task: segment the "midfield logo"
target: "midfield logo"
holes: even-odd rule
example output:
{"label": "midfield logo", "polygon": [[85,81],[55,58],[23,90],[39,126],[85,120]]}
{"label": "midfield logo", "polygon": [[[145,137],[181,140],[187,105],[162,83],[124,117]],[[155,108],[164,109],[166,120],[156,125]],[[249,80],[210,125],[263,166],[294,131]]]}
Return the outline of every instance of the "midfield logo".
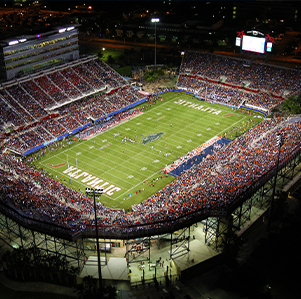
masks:
{"label": "midfield logo", "polygon": [[160,133],[153,133],[149,135],[144,138],[143,139],[142,143],[145,144],[150,143],[148,142],[152,142],[160,138],[164,133],[162,132]]}

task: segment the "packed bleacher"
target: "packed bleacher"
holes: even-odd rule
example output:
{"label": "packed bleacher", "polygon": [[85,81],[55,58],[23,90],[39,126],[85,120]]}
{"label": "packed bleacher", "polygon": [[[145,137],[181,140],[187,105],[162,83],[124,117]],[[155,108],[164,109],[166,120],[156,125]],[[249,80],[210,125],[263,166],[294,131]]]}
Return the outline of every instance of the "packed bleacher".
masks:
{"label": "packed bleacher", "polygon": [[[44,90],[40,88],[38,83],[39,81],[38,77],[36,80],[30,80],[23,83],[21,83],[22,88],[30,95],[45,109],[54,105],[57,104]],[[40,82],[42,82],[43,79],[39,79],[41,80]]]}
{"label": "packed bleacher", "polygon": [[[172,225],[174,220],[184,221],[192,216],[205,214],[209,212],[222,213],[245,192],[251,188],[258,186],[263,178],[273,172],[276,165],[278,150],[276,135],[283,134],[284,140],[280,156],[280,166],[287,162],[292,155],[300,151],[301,137],[301,119],[296,117],[288,119],[279,118],[266,120],[232,142],[220,149],[215,151],[189,170],[185,172],[174,181],[143,202],[132,207],[132,211],[127,213],[121,209],[110,209],[98,203],[98,209],[99,221],[101,228],[109,232],[122,232],[156,228],[161,226]],[[8,154],[0,154],[1,194],[5,194],[0,200],[16,209],[21,210],[24,215],[69,228],[75,231],[81,231],[93,227],[93,201],[87,198],[80,193],[65,187],[62,183],[27,165]]]}
{"label": "packed bleacher", "polygon": [[6,92],[24,109],[26,113],[28,113],[32,118],[37,119],[45,116],[47,113],[39,103],[36,99],[29,95],[21,86],[15,85],[10,87],[6,88]]}
{"label": "packed bleacher", "polygon": [[218,80],[222,77],[226,78],[225,82],[230,82],[238,85],[242,85],[246,82],[249,82],[251,88],[264,90],[279,94],[285,91],[292,93],[300,93],[301,87],[297,82],[300,80],[300,70],[274,66],[264,64],[255,62],[247,62],[241,59],[231,58],[225,56],[208,53],[192,52],[186,52],[181,65],[180,73],[184,74],[197,75],[208,78]]}
{"label": "packed bleacher", "polygon": [[179,77],[178,83],[178,87],[194,93],[198,96],[208,101],[213,101],[225,105],[239,107],[243,104],[248,104],[258,108],[258,110],[269,111],[281,104],[284,100],[282,98],[276,97],[268,93],[260,92],[256,93],[239,89],[232,87],[214,83],[203,81],[205,80],[199,80],[195,77],[185,76],[187,75],[183,75]]}
{"label": "packed bleacher", "polygon": [[[90,119],[97,120],[140,100],[144,97],[136,90],[128,85],[124,79],[102,61],[95,57],[91,59],[84,59],[48,71],[22,80],[13,81],[0,87],[0,134],[13,130],[24,127],[22,136],[14,137],[0,137],[6,141],[1,147],[10,145],[16,151],[24,151],[57,137],[89,123]],[[264,65],[207,53],[186,52],[183,60],[177,85],[181,89],[189,91],[206,100],[234,107],[247,106],[267,113],[282,103],[284,91],[288,95],[300,91],[300,71]],[[36,136],[35,141],[28,142],[31,136]],[[57,127],[58,120],[48,119],[54,117],[60,120]],[[42,127],[43,136],[39,136]],[[31,132],[36,130],[35,135]]]}
{"label": "packed bleacher", "polygon": [[[204,97],[204,91],[201,95],[199,92],[205,89],[210,90],[206,95],[206,99],[211,100],[215,93],[229,93],[229,89],[232,89],[231,93],[236,94],[235,98],[243,96],[246,100],[245,103],[257,107],[258,110],[269,111],[276,107],[283,102],[284,98],[292,94],[296,94],[301,92],[301,87],[299,83],[301,76],[300,70],[267,65],[223,56],[208,53],[190,52],[186,52],[181,65],[178,83],[179,87],[193,92],[197,95]],[[229,105],[237,106],[237,102],[230,100]],[[217,102],[223,103],[223,100]]]}
{"label": "packed bleacher", "polygon": [[[262,177],[271,173],[275,167],[278,150],[275,137],[279,132],[284,135],[285,141],[281,149],[281,163],[285,162],[291,155],[300,150],[301,134],[301,120],[297,118],[285,119],[278,118],[265,121],[221,149],[217,150],[158,192],[143,202],[132,207],[132,211],[128,213],[121,209],[112,209],[98,204],[100,224],[104,229],[110,232],[122,231],[126,228],[130,231],[153,228],[171,224],[174,220],[185,221],[193,214],[201,215],[212,211],[223,212],[247,190],[260,183]],[[80,60],[59,69],[54,69],[23,81],[14,81],[0,87],[0,121],[2,140],[0,150],[9,148],[21,153],[69,132],[90,122],[104,117],[141,100],[143,96],[127,84],[125,80],[100,60],[94,58]],[[253,63],[247,66],[242,61],[217,55],[189,52],[184,55],[177,87],[190,91],[206,100],[237,107],[247,104],[270,111],[284,100],[276,95],[300,93],[300,72]],[[71,190],[54,178],[25,164],[8,154],[0,154],[0,201],[19,211],[28,217],[70,228],[75,231],[81,231],[93,227],[93,202],[79,192]],[[114,117],[106,123],[87,128],[83,133],[84,137],[99,133],[118,123],[135,111],[127,111]],[[4,129],[9,126],[14,132],[10,134]]]}
{"label": "packed bleacher", "polygon": [[13,111],[20,116],[22,124],[33,122],[34,120],[33,116],[30,115],[27,109],[25,109],[19,102],[18,104],[18,100],[14,98],[8,93],[7,89],[3,89],[1,90],[0,91],[0,96],[3,102],[9,106],[10,106]]}
{"label": "packed bleacher", "polygon": [[81,63],[83,64],[78,64],[72,68],[78,76],[79,76],[86,82],[95,90],[99,90],[105,87],[105,86],[104,82],[94,75],[93,69],[91,69],[91,65],[87,63]]}
{"label": "packed bleacher", "polygon": [[[7,147],[21,153],[25,152],[55,138],[88,124],[92,119],[96,120],[115,112],[141,100],[143,96],[133,88],[117,73],[93,55],[62,66],[51,69],[39,74],[5,83],[0,88],[0,132],[2,141],[0,149]],[[22,130],[22,134],[18,133]]]}
{"label": "packed bleacher", "polygon": [[15,124],[16,127],[18,127],[24,124],[24,120],[20,114],[13,110],[13,108],[9,106],[6,102],[2,101],[0,101],[0,119],[2,130],[0,131],[5,131],[3,127],[7,124]]}

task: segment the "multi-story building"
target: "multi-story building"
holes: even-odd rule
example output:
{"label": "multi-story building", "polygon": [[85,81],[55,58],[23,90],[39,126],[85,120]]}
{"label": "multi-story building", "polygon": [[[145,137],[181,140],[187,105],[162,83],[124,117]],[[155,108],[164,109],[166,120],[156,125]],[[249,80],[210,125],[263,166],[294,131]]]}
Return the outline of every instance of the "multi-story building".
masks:
{"label": "multi-story building", "polygon": [[39,71],[39,70],[51,67],[57,64],[59,64],[79,58],[78,33],[78,29],[74,25],[70,26],[64,26],[40,33],[34,34],[10,37],[0,41],[0,77],[5,80],[9,80],[13,78]]}

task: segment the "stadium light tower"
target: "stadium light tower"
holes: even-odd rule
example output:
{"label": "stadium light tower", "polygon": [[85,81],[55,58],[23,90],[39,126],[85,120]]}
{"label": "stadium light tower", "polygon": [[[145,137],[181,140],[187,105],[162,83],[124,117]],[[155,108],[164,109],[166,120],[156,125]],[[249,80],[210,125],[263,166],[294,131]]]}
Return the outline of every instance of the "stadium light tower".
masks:
{"label": "stadium light tower", "polygon": [[276,171],[274,179],[273,190],[272,189],[271,203],[269,213],[267,228],[268,231],[270,228],[273,209],[274,201],[276,186],[277,178],[279,163],[281,146],[282,146],[284,142],[284,138],[283,134],[280,134],[276,136],[277,141],[276,144],[278,148],[278,153],[276,167]]}
{"label": "stadium light tower", "polygon": [[93,195],[94,205],[95,222],[96,232],[97,251],[98,272],[99,286],[100,289],[102,286],[102,277],[101,270],[100,253],[99,244],[98,231],[97,212],[96,200],[96,196],[101,196],[103,192],[103,189],[100,189],[86,188],[86,195],[89,196]]}
{"label": "stadium light tower", "polygon": [[155,60],[154,58],[155,65],[155,69],[156,67],[156,23],[158,23],[160,21],[159,18],[152,18],[151,21],[153,23],[155,23]]}

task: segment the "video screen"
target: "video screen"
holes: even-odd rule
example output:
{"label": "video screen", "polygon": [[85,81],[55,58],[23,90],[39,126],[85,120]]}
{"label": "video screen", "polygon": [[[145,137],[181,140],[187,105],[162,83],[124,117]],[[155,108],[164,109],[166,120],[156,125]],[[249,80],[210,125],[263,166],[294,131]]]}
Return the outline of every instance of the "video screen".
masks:
{"label": "video screen", "polygon": [[236,37],[236,40],[235,45],[240,47],[241,45],[241,38],[240,37]]}
{"label": "video screen", "polygon": [[243,37],[242,44],[242,50],[247,51],[264,54],[263,53],[265,52],[265,38],[263,37],[257,37],[244,35]]}
{"label": "video screen", "polygon": [[271,52],[272,51],[272,47],[273,43],[271,42],[267,42],[267,45],[266,52]]}

